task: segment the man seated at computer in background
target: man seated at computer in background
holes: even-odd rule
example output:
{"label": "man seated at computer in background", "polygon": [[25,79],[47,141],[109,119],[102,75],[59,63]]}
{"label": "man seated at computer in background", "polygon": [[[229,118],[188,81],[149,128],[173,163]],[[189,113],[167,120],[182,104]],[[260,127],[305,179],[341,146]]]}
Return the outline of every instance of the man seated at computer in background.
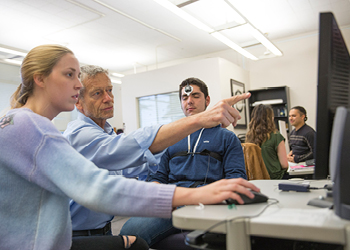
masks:
{"label": "man seated at computer in background", "polygon": [[[207,129],[203,128],[193,133],[167,149],[163,155],[158,169],[156,173],[149,173],[148,181],[167,184],[171,183],[183,187],[196,187],[208,184],[217,180],[222,179],[237,178],[241,177],[247,179],[246,175],[243,151],[239,140],[234,133],[218,125],[218,126]],[[135,217],[128,220],[121,229],[121,235],[136,235],[146,240],[151,248],[156,243],[170,235],[181,231],[172,226],[172,219],[154,218],[143,218]],[[188,78],[181,83],[179,89],[179,95],[182,109],[186,117],[205,111],[210,102],[210,98],[206,84],[198,78]]]}
{"label": "man seated at computer in background", "polygon": [[296,163],[303,162],[314,158],[314,146],[315,130],[306,124],[307,116],[305,108],[299,106],[295,106],[290,110],[289,115],[289,120],[291,125],[295,127],[290,134],[289,142],[291,150],[287,156],[289,162]]}

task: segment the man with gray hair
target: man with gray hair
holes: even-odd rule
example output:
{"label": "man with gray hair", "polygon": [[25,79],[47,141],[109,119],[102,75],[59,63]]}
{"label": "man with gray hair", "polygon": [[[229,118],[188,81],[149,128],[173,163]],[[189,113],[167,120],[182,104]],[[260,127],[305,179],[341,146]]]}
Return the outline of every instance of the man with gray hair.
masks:
{"label": "man with gray hair", "polygon": [[[140,149],[140,147],[135,139],[137,133],[128,137],[116,135],[112,127],[106,120],[113,117],[113,109],[114,99],[112,91],[113,86],[108,75],[108,71],[98,66],[89,65],[81,67],[81,80],[83,87],[80,91],[79,99],[76,105],[79,112],[77,119],[69,123],[66,130],[63,134],[74,148],[88,159],[95,163],[98,167],[106,169],[110,171],[110,175],[122,175],[122,170],[118,166],[123,165],[136,166],[143,165],[145,154],[148,149],[149,145],[145,145],[145,149]],[[111,226],[112,215],[95,212],[71,200],[70,205],[73,233],[73,237],[107,235],[112,235]],[[158,161],[156,156],[149,152],[147,156],[150,165],[155,165]],[[130,171],[130,176],[139,174],[143,172],[148,172],[148,169],[137,167],[134,172]],[[134,247],[141,248],[146,245],[142,239],[138,239]],[[135,237],[123,236],[124,242],[134,243]],[[154,137],[155,132],[146,130],[141,133],[151,138]],[[118,246],[118,242],[116,239],[114,248]],[[125,158],[125,153],[129,156]],[[128,245],[124,244],[125,248]]]}
{"label": "man with gray hair", "polygon": [[[216,104],[213,108],[192,116],[183,118],[174,122],[164,125],[155,125],[139,129],[127,135],[116,135],[112,127],[106,120],[113,117],[114,106],[114,97],[112,91],[113,86],[108,76],[108,72],[100,67],[90,65],[81,67],[81,80],[83,87],[80,92],[79,99],[76,105],[79,112],[77,119],[69,123],[66,130],[63,134],[74,148],[88,159],[95,163],[99,168],[103,168],[112,172],[124,170],[120,166],[134,167],[148,165],[150,171],[154,172],[159,162],[162,151],[172,145],[201,128],[210,128],[221,124],[222,127],[226,127],[231,123],[235,126],[240,118],[239,112],[231,106],[242,100],[250,97],[250,94],[245,94],[233,97],[223,100]],[[73,230],[73,236],[86,236],[111,234],[111,222],[113,216],[94,212],[71,200],[70,207]]]}

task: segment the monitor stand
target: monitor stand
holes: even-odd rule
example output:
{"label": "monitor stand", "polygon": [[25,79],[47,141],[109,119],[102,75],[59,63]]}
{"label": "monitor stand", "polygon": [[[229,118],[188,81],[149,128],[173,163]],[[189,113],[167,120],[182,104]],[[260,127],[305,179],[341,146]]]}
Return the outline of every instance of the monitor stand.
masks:
{"label": "monitor stand", "polygon": [[320,196],[309,201],[307,204],[308,205],[314,206],[322,208],[328,208],[333,209],[333,201],[332,192],[330,191],[328,192],[327,193],[327,197],[321,196]]}

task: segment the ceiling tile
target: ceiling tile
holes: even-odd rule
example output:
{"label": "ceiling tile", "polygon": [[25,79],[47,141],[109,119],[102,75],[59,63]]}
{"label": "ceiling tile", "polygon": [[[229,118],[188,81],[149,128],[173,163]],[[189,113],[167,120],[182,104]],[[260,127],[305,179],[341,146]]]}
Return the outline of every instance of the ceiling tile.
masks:
{"label": "ceiling tile", "polygon": [[[94,1],[74,0],[106,15],[101,17],[97,14],[64,0],[0,0],[0,44],[27,51],[40,44],[47,43],[61,43],[71,48],[82,63],[97,64],[116,72],[132,70],[134,62],[144,66],[165,63],[170,61],[189,58],[205,54],[228,50],[229,48],[205,32],[196,28],[161,6],[152,0],[131,0],[125,1],[101,0],[107,4],[152,27],[147,27],[136,21],[101,5]],[[334,13],[339,26],[350,26],[350,0],[229,0],[256,28],[267,35],[273,42],[290,37],[302,36],[306,33],[317,33],[318,29],[319,11],[330,11]],[[240,33],[240,29],[225,31],[227,36],[243,46],[250,46],[258,42],[248,34]],[[161,32],[166,32],[178,39],[172,38]],[[180,3],[184,0],[172,0],[172,2]]]}

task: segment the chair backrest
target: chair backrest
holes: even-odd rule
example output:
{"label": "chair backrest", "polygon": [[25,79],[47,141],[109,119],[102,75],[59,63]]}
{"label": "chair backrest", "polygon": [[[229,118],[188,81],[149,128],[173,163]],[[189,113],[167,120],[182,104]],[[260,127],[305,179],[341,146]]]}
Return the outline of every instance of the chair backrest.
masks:
{"label": "chair backrest", "polygon": [[270,179],[270,177],[263,160],[261,152],[261,148],[257,145],[252,143],[242,143],[242,146],[244,155],[246,172],[247,174],[248,180]]}

